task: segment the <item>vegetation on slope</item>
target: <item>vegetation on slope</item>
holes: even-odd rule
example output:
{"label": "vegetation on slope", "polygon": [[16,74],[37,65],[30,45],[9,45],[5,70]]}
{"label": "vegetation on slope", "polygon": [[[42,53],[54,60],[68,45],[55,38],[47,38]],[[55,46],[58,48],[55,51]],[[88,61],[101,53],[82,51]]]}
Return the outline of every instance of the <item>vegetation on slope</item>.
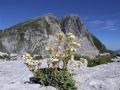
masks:
{"label": "vegetation on slope", "polygon": [[88,67],[91,67],[102,64],[106,64],[112,61],[110,60],[115,57],[113,54],[108,55],[104,56],[97,56],[96,58],[92,59],[90,59],[90,58],[86,56],[82,56],[75,54],[75,60],[80,60],[80,58],[84,58],[87,59],[88,63]]}
{"label": "vegetation on slope", "polygon": [[38,17],[40,18],[33,19],[23,22],[11,27],[4,30],[4,33],[7,34],[11,33],[12,30],[17,31],[19,33],[24,32],[26,30],[32,30],[33,32],[36,31],[41,31],[39,32],[44,33],[45,28],[48,34],[52,33],[51,32],[50,27],[50,25],[46,22],[44,17]]}
{"label": "vegetation on slope", "polygon": [[90,33],[86,34],[86,35],[90,41],[92,41],[97,48],[100,52],[101,53],[106,52],[107,51],[105,45],[104,45],[99,41],[101,40],[98,40],[95,36]]}
{"label": "vegetation on slope", "polygon": [[93,35],[91,35],[94,43],[96,47],[97,47],[100,52],[105,52],[106,50],[105,46]]}

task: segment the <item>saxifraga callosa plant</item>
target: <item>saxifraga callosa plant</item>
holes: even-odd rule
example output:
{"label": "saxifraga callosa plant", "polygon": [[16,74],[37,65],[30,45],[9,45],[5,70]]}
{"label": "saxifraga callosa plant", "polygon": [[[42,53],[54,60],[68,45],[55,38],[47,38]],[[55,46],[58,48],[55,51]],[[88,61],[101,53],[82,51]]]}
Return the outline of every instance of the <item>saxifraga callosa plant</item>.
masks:
{"label": "saxifraga callosa plant", "polygon": [[[30,56],[31,55],[26,53],[26,54],[22,56],[24,57],[22,57],[29,69],[33,74],[34,78],[34,82],[37,83],[41,84],[42,85],[48,86],[50,85],[55,87],[59,89],[60,90],[75,90],[77,89],[75,85],[75,81],[72,78],[72,76],[71,71],[75,70],[75,68],[80,67],[81,64],[83,63],[87,63],[85,59],[80,62],[76,64],[74,58],[74,54],[76,51],[76,49],[81,47],[81,45],[76,42],[75,41],[75,36],[71,33],[66,34],[68,35],[64,35],[63,33],[59,33],[55,35],[56,41],[55,45],[48,45],[48,47],[46,47],[46,50],[49,57],[47,60],[47,62],[48,68],[40,68],[41,66],[41,64],[39,60],[32,60],[34,59]],[[67,68],[69,60],[70,61],[73,63],[74,63],[72,70],[69,69]],[[62,66],[60,66],[60,64],[62,61]]]}

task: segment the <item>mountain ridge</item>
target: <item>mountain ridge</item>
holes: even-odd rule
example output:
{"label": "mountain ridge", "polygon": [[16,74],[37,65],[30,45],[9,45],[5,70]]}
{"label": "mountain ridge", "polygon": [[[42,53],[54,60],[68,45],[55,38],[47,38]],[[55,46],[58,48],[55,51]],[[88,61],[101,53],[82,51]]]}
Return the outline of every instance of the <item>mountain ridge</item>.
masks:
{"label": "mountain ridge", "polygon": [[[2,31],[0,31],[0,48],[1,46],[0,50],[4,52],[7,52],[12,53],[10,52],[17,53],[22,53],[28,51],[26,52],[35,53],[39,53],[41,56],[43,52],[44,54],[45,52],[45,48],[49,41],[50,42],[54,42],[53,37],[52,37],[55,33],[64,32],[64,34],[71,33],[73,33],[76,37],[77,42],[81,43],[82,44],[82,48],[77,51],[78,54],[83,54],[89,56],[97,56],[100,52],[105,50],[106,49],[104,45],[94,36],[89,32],[88,32],[87,28],[86,28],[81,20],[78,15],[74,14],[67,15],[62,17],[59,19],[57,19],[54,15],[49,13],[49,14],[44,15],[39,17],[36,17],[26,21],[20,23],[9,28],[5,29]],[[102,51],[101,49],[102,47]]]}

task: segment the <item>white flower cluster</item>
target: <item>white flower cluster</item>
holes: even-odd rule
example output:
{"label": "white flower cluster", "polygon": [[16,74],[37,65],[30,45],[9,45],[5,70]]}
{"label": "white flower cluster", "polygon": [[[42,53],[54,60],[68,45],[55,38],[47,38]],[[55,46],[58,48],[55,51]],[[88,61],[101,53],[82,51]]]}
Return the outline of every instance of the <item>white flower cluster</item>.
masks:
{"label": "white flower cluster", "polygon": [[81,61],[82,65],[87,66],[88,64],[88,63],[87,59],[83,58],[80,58],[80,63]]}
{"label": "white flower cluster", "polygon": [[58,33],[56,36],[56,41],[63,41],[64,37],[65,37],[63,33],[61,32],[62,33]]}
{"label": "white flower cluster", "polygon": [[58,68],[58,65],[59,59],[55,58],[51,58],[47,59],[48,68],[51,68],[49,67],[54,68]]}
{"label": "white flower cluster", "polygon": [[22,56],[22,58],[25,62],[25,63],[28,67],[30,70],[31,71],[37,71],[39,69],[40,65],[40,64],[39,60],[33,60],[33,59],[30,54],[26,53]]}
{"label": "white flower cluster", "polygon": [[[79,43],[75,42],[75,36],[71,33],[69,33],[65,35],[62,33],[58,33],[56,36],[56,46],[54,47],[50,45],[47,47],[46,48],[47,51],[51,53],[49,53],[52,57],[53,58],[48,60],[49,66],[51,61],[53,67],[55,67],[60,66],[58,65],[61,60],[63,62],[63,66],[67,67],[67,65],[70,60],[74,61],[74,52],[76,52],[76,49],[81,47],[81,45]],[[80,63],[74,65],[73,68],[79,67],[81,65],[81,61]],[[62,52],[60,51],[59,50],[62,45],[63,45],[63,51]]]}
{"label": "white flower cluster", "polygon": [[75,36],[71,33],[68,33],[66,36],[68,41],[71,42],[75,40]]}

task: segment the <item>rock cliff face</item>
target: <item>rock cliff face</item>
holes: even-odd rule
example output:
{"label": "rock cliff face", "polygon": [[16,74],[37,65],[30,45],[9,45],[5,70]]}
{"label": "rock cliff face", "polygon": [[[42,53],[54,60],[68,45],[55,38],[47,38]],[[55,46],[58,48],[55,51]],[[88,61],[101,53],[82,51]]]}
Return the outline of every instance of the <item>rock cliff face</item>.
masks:
{"label": "rock cliff face", "polygon": [[87,55],[91,57],[93,57],[97,55],[102,51],[105,50],[105,46],[97,39],[91,34],[89,33],[83,24],[79,17],[79,16],[71,14],[63,17],[60,20],[56,19],[56,17],[51,14],[46,14],[46,15],[28,20],[28,21],[23,22],[11,27],[4,30],[0,31],[0,51],[4,52],[15,53],[20,53],[20,54],[24,52],[37,53],[44,56],[45,50],[45,48],[49,41],[53,41],[54,43],[54,39],[53,35],[56,33],[60,32],[64,32],[64,34],[66,34],[70,32],[74,34],[76,37],[77,42],[79,42],[82,46],[82,48],[78,50],[77,49],[77,54],[83,54]]}

